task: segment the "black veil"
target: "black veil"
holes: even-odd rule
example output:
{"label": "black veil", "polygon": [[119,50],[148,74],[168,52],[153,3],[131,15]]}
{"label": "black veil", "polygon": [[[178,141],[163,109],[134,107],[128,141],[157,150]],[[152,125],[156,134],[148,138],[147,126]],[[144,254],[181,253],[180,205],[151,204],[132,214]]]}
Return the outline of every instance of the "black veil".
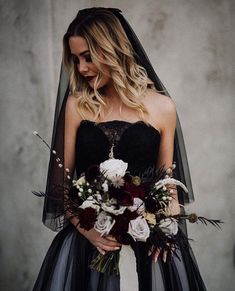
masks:
{"label": "black veil", "polygon": [[[49,228],[54,231],[58,231],[64,228],[68,223],[64,215],[63,187],[68,181],[66,178],[65,172],[58,166],[58,157],[60,162],[63,166],[64,148],[64,134],[65,112],[65,107],[68,95],[69,95],[69,84],[68,75],[62,62],[57,97],[51,146],[52,151],[51,151],[47,177],[46,194],[43,211],[43,223]],[[93,17],[96,12],[100,9],[104,9],[113,13],[119,20],[134,50],[137,63],[144,67],[149,77],[153,82],[157,90],[162,91],[163,94],[170,96],[166,89],[154,70],[139,40],[127,21],[122,15],[121,10],[114,8],[106,8],[96,7],[79,10],[78,15],[77,16],[81,17],[85,20],[88,17]],[[189,191],[187,195],[178,188],[179,203],[184,204],[192,202],[194,198],[189,169],[182,131],[179,119],[177,114],[177,123],[174,142],[174,161],[176,164],[175,177],[185,184]],[[56,155],[52,153],[56,150]]]}

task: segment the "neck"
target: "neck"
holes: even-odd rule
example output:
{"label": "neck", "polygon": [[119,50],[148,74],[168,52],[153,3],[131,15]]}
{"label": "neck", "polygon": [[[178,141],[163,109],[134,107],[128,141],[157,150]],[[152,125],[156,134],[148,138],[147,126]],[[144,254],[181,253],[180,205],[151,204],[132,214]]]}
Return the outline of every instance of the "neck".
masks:
{"label": "neck", "polygon": [[114,87],[112,82],[112,84],[105,86],[104,90],[103,91],[103,96],[104,96],[106,101],[108,105],[114,107],[112,108],[120,107],[122,103],[122,102],[118,93]]}

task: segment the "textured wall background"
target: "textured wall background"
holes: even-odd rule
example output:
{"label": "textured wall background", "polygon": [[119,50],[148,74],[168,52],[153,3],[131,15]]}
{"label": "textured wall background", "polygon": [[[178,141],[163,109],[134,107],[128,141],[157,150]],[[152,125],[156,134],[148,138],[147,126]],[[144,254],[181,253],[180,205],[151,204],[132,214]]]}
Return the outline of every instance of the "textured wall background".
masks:
{"label": "textured wall background", "polygon": [[33,129],[38,131],[50,141],[56,91],[61,57],[61,39],[68,25],[79,9],[91,6],[107,6],[120,8],[130,22],[143,44],[158,74],[176,102],[184,133],[196,201],[188,207],[210,217],[221,218],[226,222],[221,232],[212,227],[194,226],[189,228],[189,234],[196,240],[192,244],[201,272],[210,291],[233,291],[235,286],[234,269],[234,252],[235,232],[232,222],[235,212],[234,178],[235,174],[234,132],[235,120],[234,110],[235,106],[234,92],[235,88],[234,71],[234,18],[235,6],[233,0],[180,0],[114,1],[34,0],[6,1],[0,0],[0,42],[1,64],[0,82],[1,88],[0,124],[1,148],[0,202],[1,220],[0,224],[1,284],[0,289],[4,291],[27,291],[31,290],[46,252],[55,234],[41,224],[42,201],[31,194],[31,190],[43,190],[45,186],[45,179],[48,160],[48,152],[32,134]]}

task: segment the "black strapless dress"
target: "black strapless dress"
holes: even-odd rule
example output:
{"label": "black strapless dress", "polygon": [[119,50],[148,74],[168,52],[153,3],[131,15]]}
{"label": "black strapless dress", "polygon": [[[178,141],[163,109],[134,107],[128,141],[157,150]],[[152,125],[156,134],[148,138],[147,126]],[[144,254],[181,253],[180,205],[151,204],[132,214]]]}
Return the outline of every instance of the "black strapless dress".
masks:
{"label": "black strapless dress", "polygon": [[[155,262],[149,257],[145,242],[138,242],[133,246],[136,262],[132,267],[136,270],[138,275],[137,290],[130,289],[132,279],[130,276],[130,285],[120,289],[120,276],[111,276],[93,271],[88,267],[91,261],[94,250],[94,246],[84,237],[79,233],[70,222],[67,226],[56,235],[45,257],[38,276],[32,291],[139,291],[202,291],[206,290],[191,249],[182,249],[177,252],[181,260],[175,257],[172,260],[165,263],[159,260]],[[133,123],[117,120],[105,122],[95,123],[91,121],[86,120],[82,121],[77,133],[76,152],[76,171],[78,176],[89,166],[93,164],[98,164],[107,159],[112,145],[115,158],[123,160],[128,163],[128,169],[132,174],[137,175],[149,167],[156,165],[158,157],[159,148],[161,137],[159,132],[151,125],[147,125],[141,121]]]}

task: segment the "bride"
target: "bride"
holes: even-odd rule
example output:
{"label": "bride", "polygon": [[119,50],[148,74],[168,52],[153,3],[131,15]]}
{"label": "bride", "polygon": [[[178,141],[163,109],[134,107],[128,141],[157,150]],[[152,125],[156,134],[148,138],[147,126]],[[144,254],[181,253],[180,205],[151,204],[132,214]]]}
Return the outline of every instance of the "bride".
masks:
{"label": "bride", "polygon": [[[161,290],[172,291],[199,291],[206,290],[194,257],[190,247],[177,250],[177,257],[174,254],[171,260],[166,260],[166,254],[161,254],[161,250],[149,255],[145,242],[136,242],[134,248],[123,245],[111,236],[102,237],[94,228],[88,231],[80,227],[78,218],[64,212],[63,193],[54,185],[64,185],[67,181],[52,152],[57,153],[72,178],[78,176],[91,165],[100,163],[108,158],[111,150],[114,156],[128,163],[128,170],[134,174],[140,173],[150,166],[169,168],[175,160],[177,167],[176,173],[179,179],[184,182],[189,190],[189,194],[186,198],[175,188],[171,208],[175,214],[180,212],[179,203],[186,203],[193,199],[190,178],[184,145],[175,105],[156,74],[135,34],[119,10],[112,8],[90,8],[80,10],[65,34],[63,40],[63,62],[58,93],[52,144],[52,150],[49,166],[45,201],[43,215],[43,223],[52,230],[59,231],[48,250],[33,289],[35,291],[63,291],[103,291],[124,290],[157,291]],[[103,274],[89,268],[95,249],[103,255],[111,251],[120,249],[120,276]]]}

